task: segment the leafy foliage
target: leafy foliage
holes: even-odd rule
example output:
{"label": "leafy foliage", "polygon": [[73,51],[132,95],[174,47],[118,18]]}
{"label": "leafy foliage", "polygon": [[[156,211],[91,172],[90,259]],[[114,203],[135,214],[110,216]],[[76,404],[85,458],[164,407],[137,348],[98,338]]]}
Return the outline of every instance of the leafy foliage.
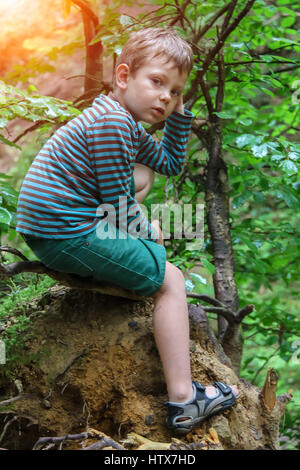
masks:
{"label": "leafy foliage", "polygon": [[[51,97],[37,95],[35,86],[31,85],[25,91],[0,81],[0,129],[4,129],[8,122],[18,118],[26,120],[35,123],[42,121],[43,126],[43,130],[54,124],[68,121],[80,113],[80,112],[67,101]],[[21,149],[16,143],[8,139],[2,134],[0,134],[0,140],[4,143]]]}
{"label": "leafy foliage", "polygon": [[1,172],[0,175],[0,236],[2,232],[7,232],[11,224],[16,224],[16,210],[17,206],[18,194],[8,181],[9,181],[9,177]]}

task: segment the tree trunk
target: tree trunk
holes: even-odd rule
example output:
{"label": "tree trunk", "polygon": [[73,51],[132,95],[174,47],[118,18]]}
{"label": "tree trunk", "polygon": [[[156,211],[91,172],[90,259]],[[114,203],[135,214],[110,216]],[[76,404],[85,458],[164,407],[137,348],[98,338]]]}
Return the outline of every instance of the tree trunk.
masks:
{"label": "tree trunk", "polygon": [[84,89],[85,95],[92,92],[96,95],[98,90],[103,89],[103,46],[101,41],[96,42],[95,44],[90,44],[98,32],[99,24],[98,16],[93,10],[92,5],[85,0],[72,0],[81,10],[84,29],[86,52],[85,74]]}
{"label": "tree trunk", "polygon": [[[221,156],[222,136],[222,127],[218,120],[214,125],[211,126],[208,140],[210,144],[208,149],[209,155],[208,163],[206,168],[205,193],[208,229],[210,234],[212,243],[212,251],[214,259],[215,272],[213,279],[215,293],[215,297],[228,307],[232,312],[237,312],[239,307],[239,301],[236,283],[234,277],[234,258],[230,228],[229,217],[229,194],[227,168],[225,163]],[[239,375],[242,353],[242,341],[239,324],[234,322],[229,324],[223,317],[219,316],[219,338],[222,343],[225,353],[230,357],[234,369]]]}
{"label": "tree trunk", "polygon": [[96,34],[98,25],[93,22],[88,13],[82,10],[82,16],[83,20],[85,37],[86,49],[86,65],[84,87],[84,92],[86,93],[96,89],[100,89],[102,85],[103,79],[103,65],[102,61],[103,47],[101,41],[91,45],[89,44],[94,38]]}
{"label": "tree trunk", "polygon": [[[72,435],[71,440],[57,439],[64,448],[80,449],[87,446],[101,448],[109,442],[130,449],[146,448],[161,449],[171,448],[244,449],[278,449],[278,427],[285,403],[291,397],[283,396],[276,399],[272,410],[266,406],[259,389],[238,378],[231,368],[229,360],[209,327],[204,309],[190,305],[191,340],[190,344],[193,378],[206,385],[216,380],[238,385],[241,395],[233,409],[204,422],[199,429],[195,430],[179,441],[172,441],[173,436],[165,426],[166,411],[163,404],[167,399],[166,388],[161,365],[153,337],[152,326],[153,300],[136,301],[58,286],[54,286],[30,305],[30,329],[24,344],[25,351],[16,368],[10,371],[9,379],[2,377],[0,384],[3,400],[0,404],[0,447],[10,449],[32,449],[40,437],[48,437]],[[83,436],[98,435],[98,444],[87,437],[76,442],[77,433],[88,433]]]}

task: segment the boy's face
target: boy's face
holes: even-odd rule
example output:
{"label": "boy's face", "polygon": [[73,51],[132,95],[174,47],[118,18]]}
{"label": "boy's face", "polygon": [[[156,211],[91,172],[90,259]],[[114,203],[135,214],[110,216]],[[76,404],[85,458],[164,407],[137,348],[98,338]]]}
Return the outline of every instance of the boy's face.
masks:
{"label": "boy's face", "polygon": [[117,95],[121,103],[132,115],[136,121],[142,121],[147,123],[154,124],[164,120],[173,112],[182,94],[188,74],[185,72],[181,73],[177,67],[173,62],[166,62],[164,58],[158,57],[152,59],[137,70],[133,76],[129,71],[127,64],[120,64],[117,69],[116,73],[117,87]]}

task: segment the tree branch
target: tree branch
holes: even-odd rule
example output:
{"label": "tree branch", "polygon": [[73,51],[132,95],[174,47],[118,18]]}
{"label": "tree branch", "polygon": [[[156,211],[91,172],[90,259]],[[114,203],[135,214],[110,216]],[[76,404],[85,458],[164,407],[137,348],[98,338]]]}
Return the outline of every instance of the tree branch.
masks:
{"label": "tree branch", "polygon": [[[295,64],[295,61],[290,61],[284,60],[286,61],[275,60],[271,61],[257,60],[250,60],[248,61],[225,62],[225,66],[240,65],[256,63],[269,64],[275,63],[278,64]],[[300,62],[298,65],[297,62],[294,68],[299,68],[300,66]],[[273,72],[268,72],[268,74],[275,73]],[[280,70],[277,70],[277,72],[280,72]],[[289,70],[293,68],[288,69]]]}
{"label": "tree branch", "polygon": [[[109,295],[127,298],[139,301],[145,300],[146,297],[137,295],[134,292],[106,282],[93,280],[92,278],[84,278],[75,274],[59,272],[46,267],[41,261],[29,261],[19,250],[6,246],[2,246],[0,251],[8,252],[17,256],[21,257],[24,261],[5,264],[0,264],[0,279],[5,279],[24,272],[30,272],[40,274],[45,274],[66,286],[73,288],[96,291],[105,295]],[[206,295],[191,293],[187,293],[187,297],[196,298],[212,305],[214,307],[202,307],[204,311],[216,313],[222,316],[231,324],[240,323],[246,315],[252,312],[255,306],[251,305],[247,305],[235,313],[219,300]]]}
{"label": "tree branch", "polygon": [[[82,440],[86,440],[90,438],[94,438],[96,434],[89,432],[84,432],[79,434],[68,434],[64,436],[47,437],[43,437],[39,438],[37,442],[34,445],[33,450],[40,450],[46,444],[60,444],[60,451],[63,443],[67,441]],[[103,435],[101,440],[83,449],[84,450],[100,450],[105,447],[112,447],[119,450],[124,450],[124,447],[123,447],[115,441],[107,436]]]}
{"label": "tree branch", "polygon": [[21,399],[28,399],[37,398],[34,395],[30,394],[22,394],[9,399],[4,400],[0,402],[0,406],[4,406],[9,405]]}
{"label": "tree branch", "polygon": [[96,14],[91,7],[91,4],[88,3],[84,0],[72,0],[73,3],[79,7],[82,11],[86,13],[86,14],[90,19],[93,23],[95,27],[96,26],[98,25],[98,18]]}
{"label": "tree branch", "polygon": [[25,261],[29,261],[28,258],[24,255],[18,250],[14,248],[12,248],[8,246],[0,246],[0,251],[2,251],[7,252],[19,257]]}
{"label": "tree branch", "polygon": [[193,42],[198,43],[199,41],[213,25],[218,19],[220,17],[229,9],[230,5],[231,4],[227,4],[213,16],[213,18],[202,28],[204,29],[200,29],[193,39]]}
{"label": "tree branch", "polygon": [[256,0],[249,0],[244,8],[240,13],[233,21],[230,26],[221,33],[220,38],[217,43],[209,52],[203,63],[202,71],[203,76],[206,72],[213,59],[219,51],[223,46],[225,41],[230,34],[237,26],[247,14],[249,12],[255,1]]}
{"label": "tree branch", "polygon": [[214,109],[213,105],[212,100],[209,93],[204,80],[203,77],[202,73],[199,77],[199,81],[203,95],[205,99],[207,107],[209,118],[210,121],[212,121],[214,117],[213,115]]}
{"label": "tree branch", "polygon": [[[10,263],[5,265],[0,263],[0,280],[8,278],[24,272],[28,272],[40,274],[45,274],[64,285],[72,288],[96,291],[105,295],[108,295],[126,298],[133,300],[141,301],[147,298],[139,295],[134,292],[106,282],[94,280],[91,278],[84,278],[76,274],[64,273],[47,268],[41,261],[30,261],[26,260],[26,261]],[[8,249],[6,246],[4,250],[0,246],[0,251],[6,251],[15,254],[13,249]]]}
{"label": "tree branch", "polygon": [[188,292],[187,295],[189,297],[198,299],[217,307],[226,308],[228,308],[222,302],[215,298],[203,294],[199,294]]}
{"label": "tree branch", "polygon": [[228,26],[230,20],[232,16],[232,15],[237,3],[237,0],[233,0],[229,3],[228,7],[228,11],[223,23],[222,28],[222,32],[223,34]]}
{"label": "tree branch", "polygon": [[215,313],[222,316],[231,324],[238,324],[242,322],[245,316],[251,313],[254,309],[254,305],[250,304],[244,307],[237,312],[235,312],[227,307],[227,306],[217,299],[209,296],[200,294],[192,293],[188,292],[187,297],[195,298],[204,302],[210,303],[214,307],[206,307],[201,305],[201,308],[206,312],[210,312]]}
{"label": "tree branch", "polygon": [[239,322],[234,312],[230,310],[225,308],[211,307],[202,307],[205,312],[210,312],[215,313],[222,316],[223,317],[227,320],[229,324],[232,324],[239,323]]}
{"label": "tree branch", "polygon": [[215,105],[216,112],[220,112],[222,110],[224,98],[225,88],[225,80],[226,76],[224,64],[224,58],[223,51],[221,50],[219,51],[218,64],[218,85],[216,99],[216,107]]}
{"label": "tree branch", "polygon": [[[34,124],[26,129],[13,140],[14,144],[15,143],[28,133],[33,131],[37,129],[42,125],[46,123],[51,123],[50,121],[46,120],[41,120],[39,121],[38,121]],[[53,122],[52,124],[54,124]]]}
{"label": "tree branch", "polygon": [[237,316],[239,323],[241,323],[246,315],[250,314],[255,308],[256,307],[252,304],[248,304],[250,305],[247,305],[242,308],[237,312]]}

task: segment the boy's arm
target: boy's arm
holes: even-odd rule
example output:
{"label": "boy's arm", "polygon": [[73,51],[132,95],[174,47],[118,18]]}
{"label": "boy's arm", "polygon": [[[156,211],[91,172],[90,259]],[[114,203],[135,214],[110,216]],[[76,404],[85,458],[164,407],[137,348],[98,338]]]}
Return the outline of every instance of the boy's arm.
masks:
{"label": "boy's arm", "polygon": [[135,144],[132,137],[132,127],[130,122],[126,116],[119,114],[104,117],[96,121],[87,129],[86,133],[87,149],[93,163],[99,191],[98,197],[101,202],[98,212],[99,216],[110,208],[113,221],[114,217],[117,226],[122,230],[133,235],[137,234],[136,227],[139,225],[140,229],[137,236],[151,240],[158,241],[158,234],[148,221],[137,202],[130,194],[130,183],[133,172],[134,165],[133,148]]}
{"label": "boy's arm", "polygon": [[175,111],[176,111],[182,114],[185,114],[184,106],[183,101],[183,96],[181,93],[178,99],[177,104],[174,110]]}
{"label": "boy's arm", "polygon": [[160,143],[154,141],[151,135],[147,134],[144,128],[140,125],[140,148],[136,157],[136,161],[148,166],[159,173],[170,176],[179,174],[183,167],[188,139],[190,131],[193,115],[190,111],[184,109],[182,99],[180,99],[174,111],[165,122],[164,135]]}

